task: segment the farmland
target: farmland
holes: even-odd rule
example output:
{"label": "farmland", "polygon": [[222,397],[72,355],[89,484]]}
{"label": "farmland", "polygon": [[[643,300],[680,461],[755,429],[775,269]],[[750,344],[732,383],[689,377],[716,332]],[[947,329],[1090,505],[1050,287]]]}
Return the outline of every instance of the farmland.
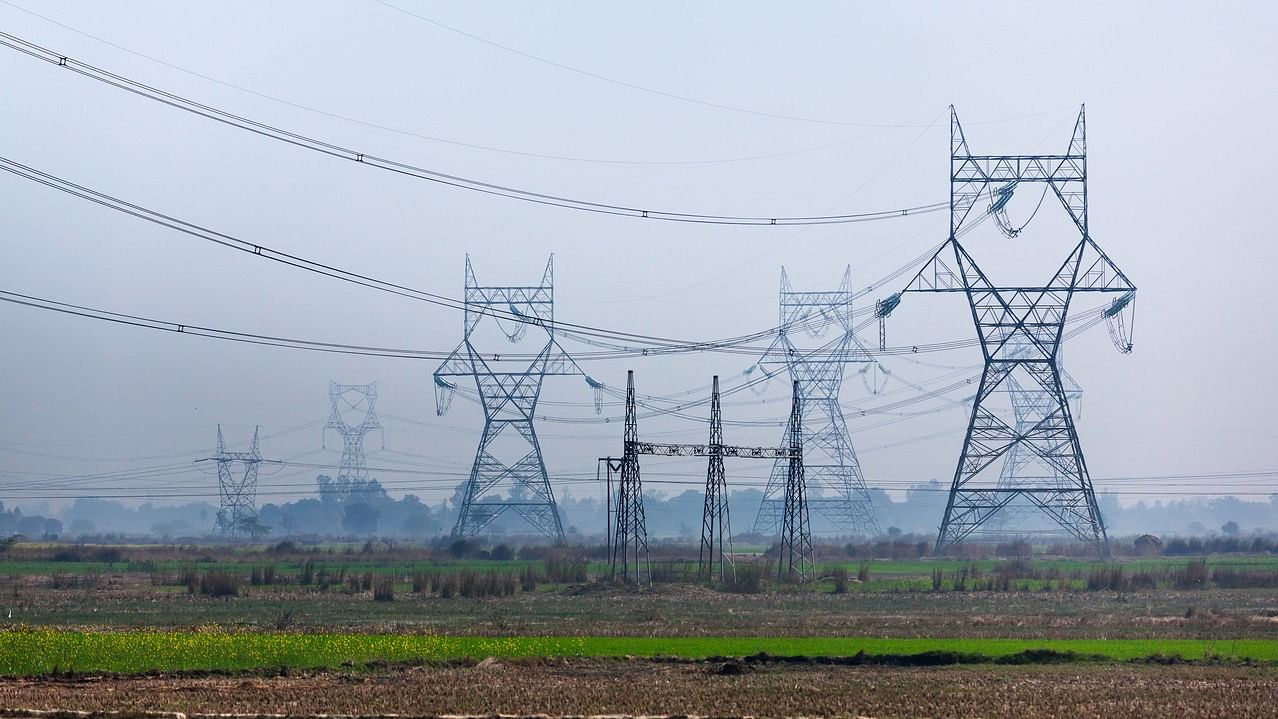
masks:
{"label": "farmland", "polygon": [[[1060,710],[1069,686],[1089,692],[1089,705],[1075,715],[1150,715],[1175,701],[1185,716],[1212,715],[1212,696],[1272,713],[1258,698],[1278,690],[1278,562],[1272,553],[1107,560],[1040,555],[1010,559],[857,558],[823,547],[816,581],[801,585],[776,582],[765,556],[741,559],[734,585],[698,581],[686,549],[653,562],[653,585],[636,588],[611,583],[595,548],[527,548],[496,559],[455,556],[441,548],[344,545],[301,547],[284,544],[255,547],[21,545],[0,559],[0,676],[0,705],[50,708],[257,711],[270,706],[339,713],[345,706],[391,712],[491,711],[602,712],[753,711],[757,713],[856,711],[885,715],[927,712],[944,686],[971,715]],[[976,702],[992,686],[1012,692],[997,713]],[[127,689],[128,702],[85,679],[96,675]],[[758,692],[760,704],[741,705],[743,688]],[[652,691],[623,693],[617,679]],[[1123,693],[1124,683],[1145,688],[1139,697]],[[527,705],[501,702],[528,696]],[[374,689],[405,685],[415,691]]]}

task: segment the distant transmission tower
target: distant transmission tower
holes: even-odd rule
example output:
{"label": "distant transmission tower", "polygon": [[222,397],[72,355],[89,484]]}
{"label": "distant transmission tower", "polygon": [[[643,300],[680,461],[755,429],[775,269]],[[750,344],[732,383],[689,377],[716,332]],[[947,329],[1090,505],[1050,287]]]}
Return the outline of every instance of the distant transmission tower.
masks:
{"label": "distant transmission tower", "polygon": [[805,477],[803,417],[803,401],[799,381],[794,381],[793,386],[792,410],[787,425],[787,439],[790,456],[788,460],[781,529],[781,541],[778,570],[778,579],[791,578],[801,583],[814,577],[813,551],[809,522],[808,495]]}
{"label": "distant transmission tower", "polygon": [[[839,530],[861,534],[877,534],[879,530],[869,494],[838,399],[847,363],[875,363],[856,337],[853,325],[851,275],[849,266],[837,291],[797,292],[792,289],[787,274],[782,267],[780,294],[780,333],[758,366],[770,375],[786,368],[792,382],[798,384],[804,415],[805,470],[812,493],[808,501],[811,508],[832,522]],[[789,464],[786,460],[775,461],[752,531],[759,534],[774,535],[781,529]],[[814,338],[822,336],[833,324],[841,334],[828,348],[817,351],[799,350],[791,337],[801,329]]]}
{"label": "distant transmission tower", "polygon": [[614,529],[615,537],[612,543],[611,576],[625,582],[646,580],[651,584],[651,572],[647,541],[646,521],[640,472],[636,401],[633,371],[627,371],[627,383],[623,437],[623,455]]}
{"label": "distant transmission tower", "polygon": [[[262,460],[259,452],[258,431],[256,426],[249,452],[227,452],[221,428],[219,423],[217,427],[217,452],[213,458],[217,465],[219,484],[219,506],[215,526],[215,533],[230,537],[252,537],[250,525],[254,524],[257,516],[256,499],[258,468]],[[241,464],[241,472],[236,473],[233,466],[237,463]]]}
{"label": "distant transmission tower", "polygon": [[729,571],[735,576],[735,567],[732,555],[732,541],[724,460],[722,418],[719,385],[719,377],[714,375],[712,385],[710,420],[710,434],[708,448],[708,463],[703,512],[701,541],[698,570],[701,577],[713,580],[717,552],[719,582],[726,582]]}
{"label": "distant transmission tower", "polygon": [[[446,413],[457,390],[456,379],[462,377],[473,379],[484,413],[485,423],[453,535],[476,536],[505,512],[514,512],[540,533],[563,541],[563,529],[533,421],[544,378],[555,375],[581,375],[596,392],[596,411],[600,410],[600,385],[586,374],[556,340],[554,322],[553,257],[548,261],[540,283],[532,286],[481,286],[476,282],[469,257],[465,260],[464,334],[463,341],[434,373],[438,415]],[[486,316],[500,329],[511,343],[520,342],[532,327],[537,338],[536,351],[530,355],[504,355],[476,348],[476,328]]]}
{"label": "distant transmission tower", "polygon": [[[951,107],[950,237],[901,292],[879,302],[879,316],[891,314],[905,292],[949,292],[967,295],[984,357],[984,369],[936,545],[937,553],[965,539],[1018,496],[1024,497],[1051,516],[1070,534],[1090,544],[1103,556],[1109,553],[1108,540],[1073,419],[1059,361],[1068,311],[1076,293],[1120,293],[1104,313],[1117,349],[1131,352],[1131,316],[1136,288],[1089,235],[1085,112],[1080,110],[1067,151],[1061,155],[972,155],[956,115]],[[1021,233],[1006,220],[1006,205],[1021,183],[1042,184],[1044,195],[1050,190],[1060,202],[1082,237],[1045,286],[995,286],[957,239],[976,204],[985,195],[1002,231],[1011,238]],[[982,476],[982,471],[1020,444],[1067,480],[1045,484],[1006,486]],[[999,406],[997,393],[1010,378],[1047,398],[1044,403],[1022,402],[1020,418],[1009,408]]]}
{"label": "distant transmission tower", "polygon": [[[358,487],[369,480],[364,447],[364,438],[372,430],[383,430],[376,413],[377,384],[349,385],[330,382],[329,393],[332,413],[324,427],[325,432],[330,429],[335,431],[343,438],[343,450],[338,472],[337,484],[343,488]],[[359,415],[362,410],[362,416],[357,423],[347,422],[346,414]]]}

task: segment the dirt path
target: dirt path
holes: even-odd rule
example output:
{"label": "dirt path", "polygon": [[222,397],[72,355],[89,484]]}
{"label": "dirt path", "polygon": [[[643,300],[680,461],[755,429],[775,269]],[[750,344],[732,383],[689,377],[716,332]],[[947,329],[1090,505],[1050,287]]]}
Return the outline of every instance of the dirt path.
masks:
{"label": "dirt path", "polygon": [[915,668],[668,663],[641,660],[597,659],[507,663],[489,660],[473,667],[420,667],[362,672],[336,672],[274,677],[173,677],[0,679],[0,707],[39,709],[317,714],[583,714],[818,715],[996,717],[1221,717],[1225,716],[1278,717],[1278,667],[1101,665]]}

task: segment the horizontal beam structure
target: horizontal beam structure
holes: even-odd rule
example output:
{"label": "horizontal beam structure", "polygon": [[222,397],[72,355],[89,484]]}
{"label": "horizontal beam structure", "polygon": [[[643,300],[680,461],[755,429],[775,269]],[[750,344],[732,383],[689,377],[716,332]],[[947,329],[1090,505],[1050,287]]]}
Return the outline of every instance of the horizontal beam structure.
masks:
{"label": "horizontal beam structure", "polygon": [[794,451],[787,447],[748,447],[721,445],[714,447],[708,444],[664,444],[639,442],[634,444],[635,452],[642,455],[702,457],[717,453],[724,457],[731,457],[761,459],[789,459],[795,456]]}
{"label": "horizontal beam structure", "polygon": [[980,181],[985,182],[1046,182],[1085,181],[1085,155],[1062,155],[1025,155],[1021,156],[967,155],[956,157],[952,178],[954,182]]}

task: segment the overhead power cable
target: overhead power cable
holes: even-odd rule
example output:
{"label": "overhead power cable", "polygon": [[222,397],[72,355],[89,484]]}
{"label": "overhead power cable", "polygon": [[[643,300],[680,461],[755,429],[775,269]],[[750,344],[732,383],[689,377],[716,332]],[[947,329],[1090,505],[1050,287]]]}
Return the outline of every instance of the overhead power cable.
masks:
{"label": "overhead power cable", "polygon": [[895,209],[833,215],[815,215],[809,216],[712,214],[653,209],[637,204],[616,204],[593,201],[488,182],[375,155],[278,127],[179,96],[77,60],[1,31],[0,44],[27,55],[70,70],[86,77],[150,100],[245,131],[329,156],[351,161],[407,176],[470,191],[543,205],[601,214],[699,224],[771,226],[844,224],[893,219],[948,209],[948,201]]}
{"label": "overhead power cable", "polygon": [[[815,124],[851,127],[891,129],[922,126],[912,123],[872,123],[812,117],[766,111],[721,103],[653,88],[613,78],[542,57],[465,31],[403,8],[384,0],[371,0],[389,9],[469,39],[547,66],[596,80],[653,95],[716,109],[766,118]],[[1055,113],[1058,109],[1040,113],[1036,113],[1008,119],[1021,119]],[[965,124],[979,125],[1005,121],[999,120]]]}
{"label": "overhead power cable", "polygon": [[194,77],[256,97],[300,110],[337,120],[417,139],[471,149],[517,156],[569,162],[620,165],[671,166],[725,164],[780,158],[827,150],[870,138],[900,127],[915,127],[912,123],[900,125],[884,125],[873,131],[814,146],[808,146],[787,150],[728,157],[687,159],[651,160],[590,157],[528,151],[487,145],[431,135],[403,128],[358,118],[286,99],[214,77],[136,50],[85,31],[36,12],[7,0],[0,0],[0,3],[84,37],[132,55]]}
{"label": "overhead power cable", "polygon": [[[430,360],[446,360],[452,352],[430,350],[408,349],[326,342],[236,331],[117,312],[49,299],[0,289],[0,301],[22,306],[111,323],[192,336],[257,345],[342,354],[407,359]],[[947,351],[972,345],[976,341],[952,341],[911,347],[890,347],[883,351],[875,350],[875,354],[896,354]],[[606,352],[574,354],[575,358],[585,360],[622,359],[651,356],[648,352],[632,351],[610,351]],[[759,347],[729,345],[714,347],[715,352],[753,356],[758,354]],[[510,359],[534,359],[536,355],[503,353],[502,357]],[[1100,308],[1093,313],[1098,314],[1105,308]],[[808,356],[820,357],[819,352]]]}
{"label": "overhead power cable", "polygon": [[[541,319],[491,306],[468,308],[462,300],[355,272],[279,250],[171,216],[87,187],[1,156],[0,170],[105,207],[211,243],[222,248],[234,250],[293,268],[371,289],[453,310],[462,310],[509,321],[539,324]],[[734,337],[695,341],[619,331],[571,322],[554,321],[553,329],[577,340],[604,348],[600,351],[578,354],[579,359],[620,358],[707,351],[745,353],[749,343],[776,335],[781,326]],[[402,350],[335,344],[329,346],[344,350],[359,350],[351,353],[395,356],[411,354],[433,359],[442,353],[416,350]],[[965,347],[976,343],[974,339],[932,345],[884,350],[879,354],[910,353]],[[197,330],[226,335],[246,334],[156,320],[144,320],[152,324],[173,325],[184,331]],[[252,339],[274,341],[289,344],[328,345],[324,343],[256,335]],[[144,318],[120,315],[124,319],[140,321]],[[99,314],[117,314],[101,310],[91,310]],[[85,312],[90,308],[71,306]],[[890,276],[902,273],[898,268]]]}

